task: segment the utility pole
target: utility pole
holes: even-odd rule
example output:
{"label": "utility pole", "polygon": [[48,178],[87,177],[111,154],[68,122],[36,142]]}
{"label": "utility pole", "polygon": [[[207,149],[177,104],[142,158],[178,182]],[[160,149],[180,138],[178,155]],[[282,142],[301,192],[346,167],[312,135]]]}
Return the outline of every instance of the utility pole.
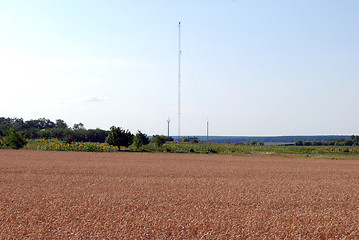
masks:
{"label": "utility pole", "polygon": [[170,119],[167,120],[168,128],[168,134],[167,135],[169,139],[170,133],[169,127],[170,121]]}

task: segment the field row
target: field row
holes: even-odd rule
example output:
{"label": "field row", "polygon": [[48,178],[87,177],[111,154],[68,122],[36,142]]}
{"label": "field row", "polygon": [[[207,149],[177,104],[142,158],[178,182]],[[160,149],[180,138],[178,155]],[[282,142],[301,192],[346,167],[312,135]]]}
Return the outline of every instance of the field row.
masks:
{"label": "field row", "polygon": [[[168,142],[160,147],[152,144],[145,145],[139,148],[122,148],[127,151],[148,152],[161,152],[184,153],[197,153],[206,154],[211,153],[230,154],[253,153],[257,152],[283,154],[320,155],[359,155],[359,151],[357,147],[329,146],[264,146],[254,145],[256,146],[222,143],[223,144],[215,143],[186,143]],[[118,152],[118,147],[109,145],[105,143],[74,142],[68,143],[55,139],[29,139],[25,149],[34,150],[57,151],[70,151],[93,152]]]}
{"label": "field row", "polygon": [[255,145],[257,146],[243,145],[231,144],[223,143],[225,144],[213,143],[200,143],[194,144],[172,143],[163,145],[161,149],[166,152],[185,152],[208,153],[240,153],[261,152],[272,153],[295,154],[335,154],[359,154],[359,151],[357,147],[349,147],[327,146],[263,146]]}
{"label": "field row", "polygon": [[49,151],[68,151],[89,152],[117,152],[118,148],[114,146],[109,145],[105,143],[78,142],[74,142],[68,143],[52,138],[54,139],[29,139],[27,144],[26,149],[36,150]]}

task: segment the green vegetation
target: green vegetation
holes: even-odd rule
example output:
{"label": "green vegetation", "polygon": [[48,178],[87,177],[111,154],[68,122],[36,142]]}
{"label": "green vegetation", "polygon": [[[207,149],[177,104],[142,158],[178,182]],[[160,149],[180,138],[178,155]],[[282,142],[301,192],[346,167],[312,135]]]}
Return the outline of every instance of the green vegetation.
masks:
{"label": "green vegetation", "polygon": [[26,140],[21,133],[17,132],[12,128],[11,128],[5,132],[5,136],[3,136],[0,140],[0,146],[1,148],[12,149],[19,149],[23,148],[26,144],[27,142]]}
{"label": "green vegetation", "polygon": [[269,144],[275,145],[282,144],[288,144],[293,143],[298,140],[305,141],[329,141],[334,140],[338,141],[338,140],[350,138],[350,136],[346,135],[320,135],[304,136],[300,136],[295,136],[211,136],[207,140],[207,136],[195,136],[201,142],[208,142],[209,139],[210,142],[223,143],[246,143],[250,142],[254,140],[258,142],[262,142],[268,145]]}
{"label": "green vegetation", "polygon": [[164,143],[165,145],[166,140],[166,136],[160,135],[154,135],[151,140],[151,141],[154,145],[156,147],[161,147]]}
{"label": "green vegetation", "polygon": [[295,143],[296,146],[337,146],[359,146],[359,136],[356,136],[354,135],[349,138],[345,139],[334,140],[326,141],[305,141],[297,140]]}
{"label": "green vegetation", "polygon": [[[272,146],[252,145],[221,143],[192,143],[162,142],[163,136],[156,136],[152,138],[151,143],[134,148],[133,145],[123,149],[128,151],[159,152],[186,153],[213,154],[251,154],[260,153],[271,154],[294,154],[310,156],[317,155],[328,155],[332,156],[347,155],[359,156],[359,151],[357,147],[325,146]],[[24,149],[55,151],[75,151],[98,152],[118,152],[118,146],[114,146],[104,143],[76,142],[67,143],[57,139],[29,139]]]}
{"label": "green vegetation", "polygon": [[191,142],[192,143],[198,143],[199,142],[197,138],[195,137],[186,137],[182,139],[182,142],[187,143]]}
{"label": "green vegetation", "polygon": [[80,142],[78,142],[66,143],[66,142],[56,139],[29,139],[25,149],[33,150],[52,151],[69,151],[92,152],[117,152],[118,150],[117,146],[113,146],[103,143]]}
{"label": "green vegetation", "polygon": [[57,119],[55,123],[48,119],[44,118],[33,120],[24,121],[22,118],[8,118],[0,117],[0,137],[5,135],[6,131],[10,130],[12,128],[16,131],[22,133],[24,137],[29,139],[44,138],[55,138],[69,142],[75,141],[80,142],[97,142],[104,143],[107,136],[109,132],[101,129],[86,129],[82,123],[76,124],[71,128],[67,126],[69,125],[63,120]]}
{"label": "green vegetation", "polygon": [[133,141],[134,136],[133,135],[129,130],[125,130],[120,127],[118,127],[112,126],[108,135],[106,138],[106,143],[108,143],[110,145],[117,146],[119,151],[120,149],[121,151],[121,146],[127,147],[131,145]]}
{"label": "green vegetation", "polygon": [[359,151],[357,147],[323,146],[275,146],[253,145],[222,143],[186,143],[168,142],[160,146],[152,144],[140,147],[140,151],[155,152],[189,153],[211,154],[215,153],[222,154],[248,154],[255,153],[278,154],[288,154],[311,155],[345,155],[349,154],[354,155],[359,155]]}
{"label": "green vegetation", "polygon": [[133,140],[133,144],[132,144],[135,150],[137,150],[141,147],[150,143],[150,141],[147,135],[143,133],[140,131],[138,131]]}
{"label": "green vegetation", "polygon": [[199,142],[197,137],[191,137],[183,138],[181,142],[175,142],[172,137],[168,137],[161,135],[154,135],[150,140],[148,136],[140,131],[137,132],[135,136],[128,130],[113,126],[109,131],[98,129],[91,129],[87,130],[82,123],[74,124],[73,128],[69,128],[66,122],[60,119],[53,122],[48,119],[42,118],[35,120],[24,121],[17,118],[0,118],[0,148],[17,149],[23,148],[37,150],[64,151],[110,152],[115,152],[121,150],[132,151],[186,153],[213,154],[238,154],[261,153],[283,154],[320,155],[359,155],[359,136],[352,136],[346,139],[341,139],[326,141],[304,141],[300,138],[293,144],[288,144],[280,146],[266,146],[263,141],[252,140],[245,143],[209,143]]}

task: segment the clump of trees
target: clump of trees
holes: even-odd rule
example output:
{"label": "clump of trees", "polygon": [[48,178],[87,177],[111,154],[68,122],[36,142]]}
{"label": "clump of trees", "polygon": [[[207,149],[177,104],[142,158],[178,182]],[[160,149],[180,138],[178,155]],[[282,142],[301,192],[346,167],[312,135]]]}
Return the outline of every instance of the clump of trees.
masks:
{"label": "clump of trees", "polygon": [[295,143],[296,146],[359,146],[359,136],[352,135],[350,138],[344,139],[335,140],[325,141],[305,141],[297,140]]}
{"label": "clump of trees", "polygon": [[256,145],[260,146],[264,146],[265,145],[263,141],[258,142],[255,140],[250,141],[252,142],[243,143],[245,142],[235,143],[236,147],[238,145],[245,146],[243,145],[252,146],[258,146]]}
{"label": "clump of trees", "polygon": [[21,118],[10,118],[0,117],[0,137],[5,136],[6,132],[13,128],[17,132],[21,132],[25,138],[31,139],[40,138],[56,138],[68,142],[74,141],[81,142],[97,142],[104,143],[106,138],[109,132],[98,128],[96,129],[86,129],[82,123],[75,124],[71,129],[63,119],[58,119],[54,122],[49,119],[44,118],[34,119],[29,120],[25,121]]}
{"label": "clump of trees", "polygon": [[5,132],[5,136],[1,137],[0,140],[0,146],[1,148],[12,149],[20,149],[25,146],[27,142],[25,137],[20,133],[15,131],[14,128],[11,128]]}
{"label": "clump of trees", "polygon": [[166,138],[167,140],[166,136],[162,135],[154,135],[151,140],[151,141],[156,147],[160,147],[164,144],[166,143]]}
{"label": "clump of trees", "polygon": [[109,134],[108,135],[106,138],[106,143],[108,143],[110,145],[117,146],[120,151],[121,147],[122,146],[127,147],[131,145],[133,141],[134,137],[134,136],[129,130],[125,130],[120,127],[111,126]]}
{"label": "clump of trees", "polygon": [[193,143],[194,143],[194,144],[199,142],[198,139],[199,138],[193,137],[186,137],[182,139],[182,142]]}
{"label": "clump of trees", "polygon": [[173,141],[173,138],[160,135],[154,135],[151,140],[147,135],[139,131],[134,136],[129,130],[125,130],[120,127],[112,126],[108,132],[99,128],[95,129],[86,129],[83,123],[77,123],[71,128],[63,119],[58,119],[54,122],[45,118],[33,119],[25,121],[21,118],[10,118],[0,117],[0,132],[1,148],[13,148],[18,149],[23,147],[26,143],[26,139],[30,139],[43,138],[47,139],[52,138],[56,138],[67,143],[78,142],[92,142],[107,143],[114,146],[117,146],[119,150],[123,147],[127,148],[131,146],[130,150],[141,150],[141,148],[151,143],[156,147],[160,147],[167,141]]}
{"label": "clump of trees", "polygon": [[147,135],[139,131],[134,136],[129,130],[125,130],[120,127],[113,126],[110,130],[108,135],[106,139],[106,143],[111,144],[109,145],[117,146],[120,151],[122,146],[123,147],[129,148],[130,151],[134,150],[135,151],[151,151],[151,147],[149,148],[144,148],[145,146],[150,144],[155,147],[159,148],[163,146],[167,141],[173,141],[173,138],[169,138],[163,135],[156,135],[152,136],[151,140]]}

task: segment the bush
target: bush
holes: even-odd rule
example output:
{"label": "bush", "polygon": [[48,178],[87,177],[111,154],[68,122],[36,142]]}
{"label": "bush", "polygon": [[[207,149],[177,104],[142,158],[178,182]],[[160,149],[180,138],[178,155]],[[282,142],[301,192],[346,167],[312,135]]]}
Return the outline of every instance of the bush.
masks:
{"label": "bush", "polygon": [[295,146],[303,146],[303,142],[301,140],[297,140],[295,143]]}
{"label": "bush", "polygon": [[106,143],[107,143],[110,145],[117,146],[119,150],[121,146],[127,147],[132,144],[134,136],[133,135],[129,130],[125,130],[120,127],[111,126],[110,131],[106,139]]}
{"label": "bush", "polygon": [[321,146],[324,144],[320,141],[312,141],[312,145],[315,146]]}
{"label": "bush", "polygon": [[67,135],[63,138],[65,139],[63,139],[66,144],[72,144],[70,143],[74,142],[73,136],[70,134]]}
{"label": "bush", "polygon": [[137,149],[143,146],[144,145],[150,144],[148,143],[150,142],[148,136],[140,131],[138,131],[133,140],[133,146]]}
{"label": "bush", "polygon": [[1,142],[1,146],[4,148],[11,149],[20,149],[25,146],[27,142],[25,138],[21,133],[15,131],[14,128],[11,128],[11,129],[7,131]]}
{"label": "bush", "polygon": [[162,135],[154,135],[151,140],[151,141],[155,146],[160,147],[166,142],[166,137]]}
{"label": "bush", "polygon": [[166,141],[170,142],[174,141],[173,137],[166,137]]}
{"label": "bush", "polygon": [[43,130],[39,132],[39,137],[41,138],[48,139],[53,138],[53,136],[52,131],[48,130]]}
{"label": "bush", "polygon": [[217,153],[217,151],[211,148],[209,150],[208,148],[207,154],[210,154]]}
{"label": "bush", "polygon": [[344,145],[347,146],[353,146],[354,142],[353,140],[349,139],[348,139],[344,141]]}

